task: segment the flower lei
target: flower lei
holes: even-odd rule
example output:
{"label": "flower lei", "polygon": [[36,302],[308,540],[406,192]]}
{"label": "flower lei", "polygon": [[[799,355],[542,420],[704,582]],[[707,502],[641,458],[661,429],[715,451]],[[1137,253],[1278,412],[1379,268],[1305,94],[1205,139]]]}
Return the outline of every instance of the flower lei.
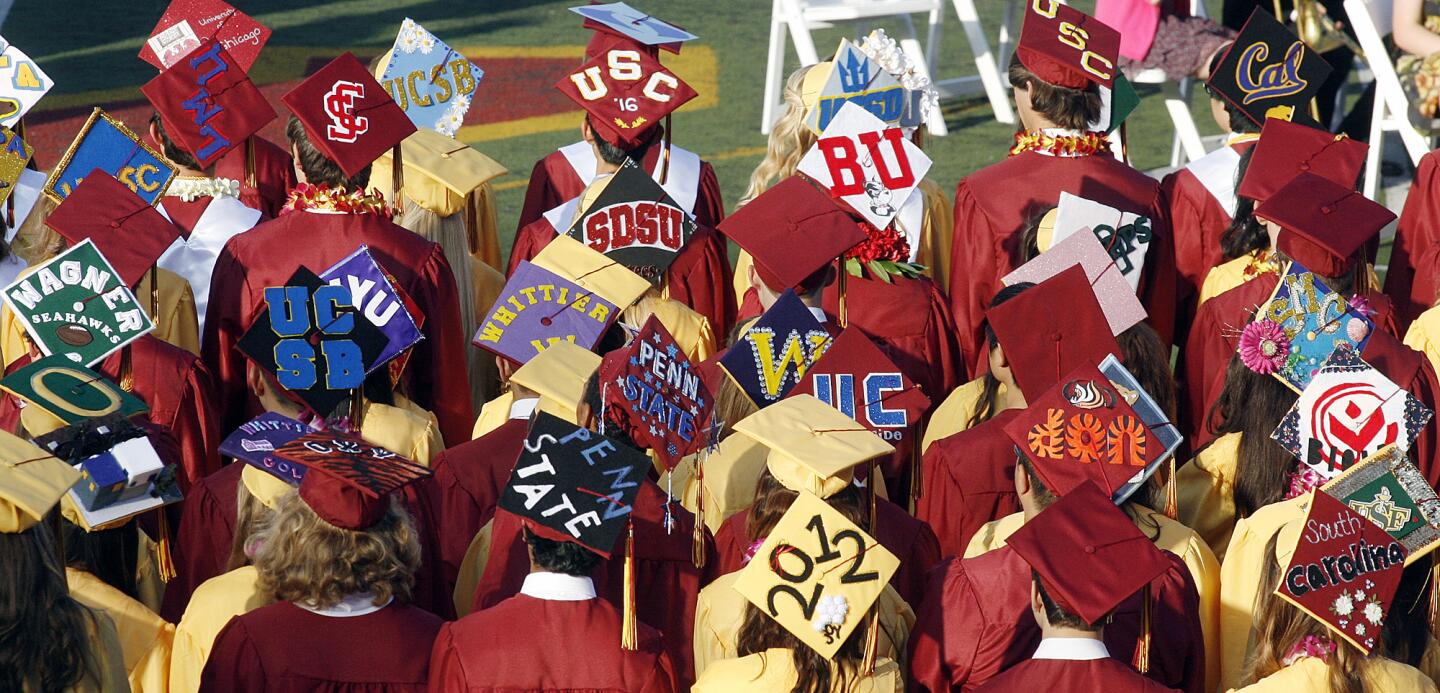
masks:
{"label": "flower lei", "polygon": [[1287,500],[1306,495],[1326,482],[1326,478],[1313,468],[1301,463],[1294,472],[1290,473],[1290,483],[1289,488],[1284,499]]}
{"label": "flower lei", "polygon": [[1258,374],[1267,375],[1275,373],[1283,367],[1290,352],[1290,339],[1276,322],[1264,318],[1247,324],[1241,333],[1239,343],[1239,354],[1244,365]]}
{"label": "flower lei", "polygon": [[1300,659],[1307,657],[1317,658],[1323,661],[1327,660],[1329,655],[1336,651],[1336,644],[1324,636],[1308,635],[1293,646],[1283,660],[1283,666],[1289,666]]}
{"label": "flower lei", "polygon": [[863,277],[867,268],[876,278],[891,284],[891,275],[899,275],[909,278],[919,277],[925,267],[908,261],[911,249],[907,238],[891,225],[879,230],[873,225],[866,222],[858,222],[868,239],[844,253],[846,271],[852,276]]}
{"label": "flower lei", "polygon": [[1253,252],[1249,262],[1248,262],[1243,271],[1243,275],[1248,279],[1264,274],[1273,272],[1278,273],[1279,269],[1279,262],[1275,260],[1274,255],[1268,251],[1264,250],[1258,250]]}
{"label": "flower lei", "polygon": [[348,193],[341,189],[333,189],[328,186],[301,183],[292,190],[281,213],[314,209],[352,214],[378,214],[387,219],[392,217],[393,211],[378,190],[373,189],[368,193],[358,190]]}
{"label": "flower lei", "polygon": [[193,177],[176,177],[164,193],[168,197],[177,197],[186,202],[191,202],[202,197],[239,197],[241,186],[238,180],[223,178]]}
{"label": "flower lei", "polygon": [[1111,152],[1111,145],[1105,133],[1097,132],[1087,132],[1076,135],[1065,135],[1055,136],[1039,131],[1024,131],[1015,133],[1015,143],[1010,152],[1011,157],[1027,151],[1035,151],[1045,154],[1062,157],[1079,157]]}

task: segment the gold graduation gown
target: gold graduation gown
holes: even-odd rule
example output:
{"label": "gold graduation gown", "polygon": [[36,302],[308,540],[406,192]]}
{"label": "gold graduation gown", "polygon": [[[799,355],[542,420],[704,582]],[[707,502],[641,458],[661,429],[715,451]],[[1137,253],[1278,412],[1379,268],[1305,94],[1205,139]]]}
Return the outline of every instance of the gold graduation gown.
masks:
{"label": "gold graduation gown", "polygon": [[1254,607],[1264,571],[1269,562],[1274,560],[1273,555],[1266,555],[1267,543],[1285,526],[1293,522],[1302,522],[1308,513],[1309,495],[1271,504],[1236,522],[1220,571],[1220,615],[1221,649],[1219,655],[1221,689],[1234,688],[1239,684],[1247,654],[1251,651],[1250,640],[1252,632]]}
{"label": "gold graduation gown", "polygon": [[1424,354],[1434,368],[1440,371],[1440,306],[1426,310],[1412,323],[1407,330],[1403,340],[1405,345]]}
{"label": "gold graduation gown", "polygon": [[472,440],[477,439],[501,426],[508,420],[511,407],[514,402],[514,397],[512,393],[507,391],[500,394],[483,405],[478,415],[472,431]]}
{"label": "gold graduation gown", "polygon": [[1228,433],[1217,439],[1203,450],[1189,463],[1180,467],[1175,480],[1180,521],[1197,532],[1211,548],[1217,558],[1223,562],[1236,520],[1234,491],[1238,462],[1238,447],[1241,441],[1241,433]]}
{"label": "gold graduation gown", "polygon": [[[798,680],[790,649],[773,648],[761,653],[717,662],[699,677],[692,689],[692,693],[729,693],[733,691],[767,691],[780,692],[792,690]],[[857,680],[852,678],[845,689],[838,688],[838,680],[831,690],[838,693],[899,693],[904,690],[904,677],[896,661],[886,658],[877,658],[874,674]]]}
{"label": "gold graduation gown", "polygon": [[624,309],[621,314],[621,321],[638,328],[644,324],[652,314],[656,316],[674,338],[681,349],[693,363],[708,359],[716,353],[718,341],[707,318],[680,302],[667,297],[662,293],[658,293],[652,288],[633,305]]}
{"label": "gold graduation gown", "polygon": [[232,618],[268,604],[271,600],[260,592],[258,585],[258,570],[253,566],[245,566],[205,581],[196,589],[175,631],[174,647],[169,670],[169,690],[173,693],[193,693],[199,690],[201,675],[216,637]]}
{"label": "gold graduation gown", "polygon": [[1197,306],[1220,294],[1244,283],[1256,275],[1263,267],[1271,262],[1271,253],[1267,250],[1250,252],[1243,256],[1226,261],[1210,269],[1206,275],[1202,284]]}
{"label": "gold graduation gown", "polygon": [[[1323,660],[1306,657],[1251,685],[1238,689],[1245,693],[1329,693],[1328,668]],[[1376,657],[1370,660],[1364,676],[1365,689],[1371,691],[1419,693],[1433,693],[1438,690],[1435,683],[1414,667],[1388,659]]]}
{"label": "gold graduation gown", "polygon": [[167,689],[167,669],[170,661],[175,628],[144,605],[87,572],[67,567],[65,570],[71,596],[77,601],[108,616],[116,629],[124,668],[132,691],[147,693],[164,693]]}

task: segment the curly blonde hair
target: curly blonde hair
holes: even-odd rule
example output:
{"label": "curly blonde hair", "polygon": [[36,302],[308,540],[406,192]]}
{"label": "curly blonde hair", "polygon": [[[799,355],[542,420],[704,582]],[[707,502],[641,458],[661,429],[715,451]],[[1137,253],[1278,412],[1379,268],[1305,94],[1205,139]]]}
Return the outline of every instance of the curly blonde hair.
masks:
{"label": "curly blonde hair", "polygon": [[766,155],[751,175],[749,185],[739,204],[743,205],[758,196],[775,183],[792,175],[805,153],[813,144],[816,138],[812,131],[805,124],[807,109],[802,99],[802,87],[806,76],[815,65],[801,67],[788,77],[783,94],[786,111],[773,125],[768,139]]}
{"label": "curly blonde hair", "polygon": [[282,497],[254,562],[259,574],[261,591],[275,599],[301,603],[318,608],[329,608],[350,595],[369,592],[374,595],[375,605],[383,604],[392,598],[403,601],[410,597],[414,574],[420,563],[418,536],[412,519],[393,497],[384,518],[363,532],[341,529],[326,523],[294,493]]}

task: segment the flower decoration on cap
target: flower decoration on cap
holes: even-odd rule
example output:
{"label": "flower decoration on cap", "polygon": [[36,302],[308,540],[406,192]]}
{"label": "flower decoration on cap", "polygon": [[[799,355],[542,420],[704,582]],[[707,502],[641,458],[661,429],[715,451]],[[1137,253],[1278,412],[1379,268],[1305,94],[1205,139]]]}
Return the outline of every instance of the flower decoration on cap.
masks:
{"label": "flower decoration on cap", "polygon": [[908,136],[925,120],[926,116],[938,109],[939,95],[926,71],[913,62],[896,40],[888,36],[883,28],[876,28],[857,45],[859,50],[879,65],[908,91],[908,99],[899,124]]}
{"label": "flower decoration on cap", "polygon": [[881,230],[866,222],[859,222],[860,229],[867,234],[867,239],[844,253],[845,269],[851,276],[864,277],[867,273],[890,284],[894,275],[906,278],[920,277],[926,268],[922,265],[909,261],[911,249],[908,239],[892,224]]}
{"label": "flower decoration on cap", "polygon": [[1254,372],[1264,375],[1276,373],[1285,363],[1290,351],[1290,340],[1277,323],[1269,320],[1262,319],[1248,323],[1242,331],[1239,342],[1240,357],[1244,365]]}

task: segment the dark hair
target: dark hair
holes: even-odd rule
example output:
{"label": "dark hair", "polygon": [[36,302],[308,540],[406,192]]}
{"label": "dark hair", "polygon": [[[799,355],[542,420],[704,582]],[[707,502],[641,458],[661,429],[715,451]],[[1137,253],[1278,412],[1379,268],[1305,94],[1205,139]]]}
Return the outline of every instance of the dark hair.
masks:
{"label": "dark hair", "polygon": [[1290,474],[1296,462],[1295,458],[1271,438],[1271,434],[1297,399],[1297,395],[1277,378],[1256,373],[1244,365],[1237,355],[1232,355],[1226,373],[1224,388],[1207,416],[1207,424],[1219,419],[1213,430],[1218,435],[1238,432],[1241,437],[1237,452],[1236,479],[1233,494],[1237,517],[1245,518],[1261,507],[1282,500],[1288,488]]}
{"label": "dark hair", "polygon": [[1092,123],[1100,118],[1102,107],[1102,101],[1097,88],[1092,82],[1082,89],[1074,89],[1053,85],[1038,78],[1018,61],[1012,59],[1008,69],[1008,78],[1012,87],[1019,89],[1028,88],[1032,107],[1034,111],[1061,128],[1085,131],[1090,129]]}
{"label": "dark hair", "polygon": [[638,164],[643,158],[649,146],[649,141],[633,149],[627,150],[608,142],[594,126],[594,122],[587,114],[586,121],[590,126],[599,155],[600,159],[609,165],[620,166],[627,158],[633,160]]}
{"label": "dark hair", "polygon": [[[767,537],[799,495],[779,482],[766,467],[761,473],[756,486],[755,498],[747,512],[746,523],[747,536],[752,541]],[[839,492],[827,497],[825,501],[852,522],[868,531],[869,524],[868,504],[860,489],[852,483]]]}
{"label": "dark hair", "polygon": [[526,528],[523,533],[535,564],[546,571],[581,577],[589,576],[600,561],[600,555],[578,544],[553,540],[539,536]]}
{"label": "dark hair", "polygon": [[1026,456],[1017,452],[1017,459],[1024,471],[1031,487],[1031,491],[1036,501],[1038,509],[1042,510],[1047,508],[1058,500],[1058,496],[1047,486],[1035,470],[1033,462]]}
{"label": "dark hair", "polygon": [[57,554],[51,528],[41,524],[18,533],[0,533],[0,625],[0,690],[46,692],[70,690],[89,673],[98,674],[98,659],[92,651],[91,634],[99,628],[96,614],[69,596],[67,580]]}
{"label": "dark hair", "polygon": [[1121,352],[1118,356],[1124,365],[1170,420],[1174,420],[1177,408],[1177,387],[1170,366],[1170,356],[1171,348],[1147,322],[1140,322],[1124,331],[1116,339]]}
{"label": "dark hair", "polygon": [[[973,427],[993,417],[996,411],[1000,382],[988,369],[982,377],[982,391],[971,412],[967,423],[967,427]],[[992,298],[988,308],[992,309],[1012,299],[1036,284],[1028,282],[1019,282],[1001,289]],[[987,320],[982,323],[985,342],[992,351],[999,342],[992,327]]]}
{"label": "dark hair", "polygon": [[1042,603],[1046,617],[1052,627],[1057,627],[1096,632],[1100,628],[1087,623],[1083,618],[1059,605],[1049,594],[1040,575],[1032,568],[1031,578]]}
{"label": "dark hair", "polygon": [[586,383],[582,400],[589,408],[593,417],[596,417],[596,426],[599,430],[600,418],[603,414],[603,428],[605,436],[636,450],[644,451],[648,449],[636,443],[630,434],[626,414],[603,406],[600,389],[599,372],[591,374]]}
{"label": "dark hair", "polygon": [[153,112],[149,123],[156,128],[163,155],[172,162],[182,167],[197,170],[203,169],[191,153],[177,145],[169,136],[163,124],[163,120],[158,112]]}
{"label": "dark hair", "polygon": [[[1260,127],[1227,99],[1213,89],[1207,82],[1204,86],[1206,92],[1210,99],[1220,101],[1228,117],[1228,128],[1233,133],[1241,134],[1256,133],[1260,132]],[[1208,73],[1214,75],[1228,50],[1216,50],[1209,64]]]}
{"label": "dark hair", "polygon": [[1238,195],[1238,189],[1248,169],[1255,147],[1251,147],[1241,154],[1235,175],[1234,184],[1237,191],[1237,200],[1236,211],[1230,224],[1221,235],[1220,244],[1223,260],[1230,260],[1243,256],[1251,252],[1268,248],[1270,244],[1268,234],[1264,226],[1253,214],[1256,205],[1254,200]]}
{"label": "dark hair", "polygon": [[67,520],[62,522],[62,542],[66,565],[91,574],[112,587],[133,598],[138,598],[136,578],[136,567],[138,559],[138,529],[131,523],[111,529],[88,532]]}
{"label": "dark hair", "polygon": [[307,181],[311,184],[328,186],[353,191],[362,190],[370,183],[371,166],[367,165],[352,177],[346,177],[340,166],[320,152],[311,142],[305,128],[298,118],[292,115],[287,122],[286,131],[287,139],[299,153],[298,161]]}

